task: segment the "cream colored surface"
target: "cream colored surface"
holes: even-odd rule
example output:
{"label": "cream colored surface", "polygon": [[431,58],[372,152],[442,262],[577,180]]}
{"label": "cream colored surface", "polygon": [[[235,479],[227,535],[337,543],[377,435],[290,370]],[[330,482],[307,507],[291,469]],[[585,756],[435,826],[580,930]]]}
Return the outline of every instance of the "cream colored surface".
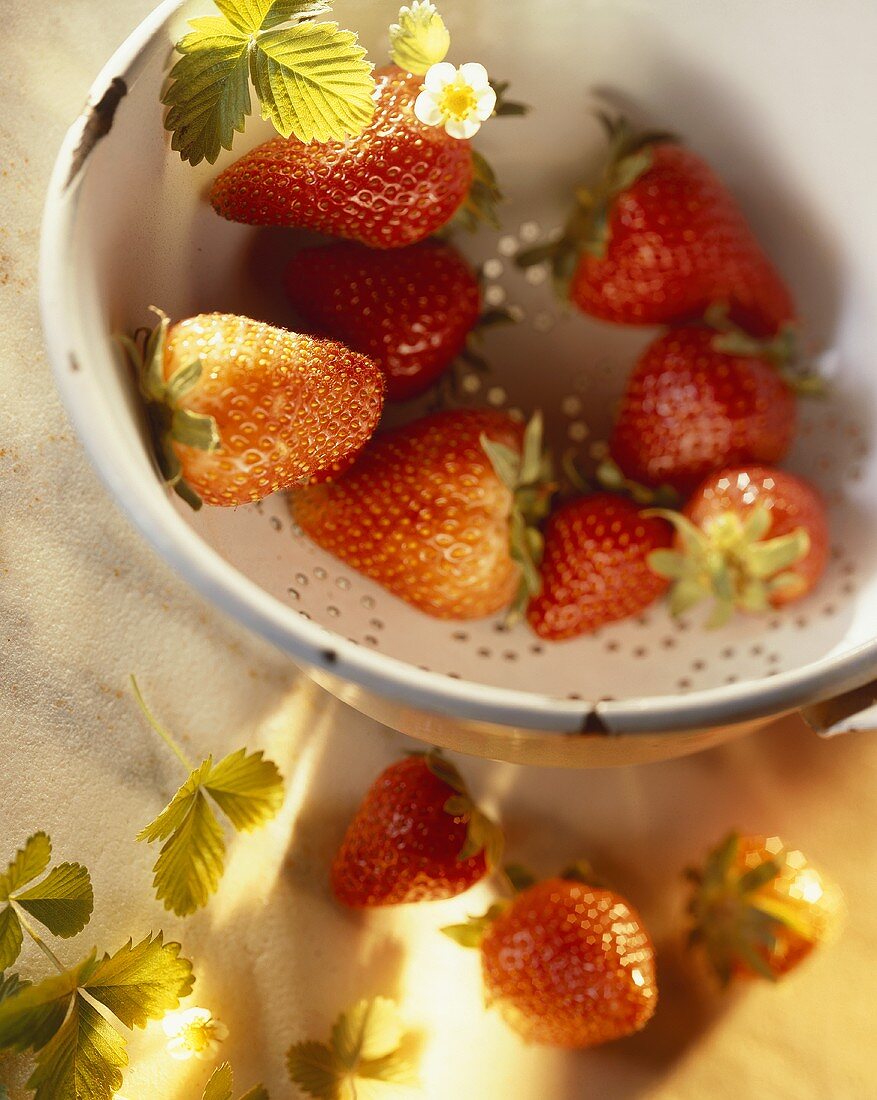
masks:
{"label": "cream colored surface", "polygon": [[[486,791],[507,822],[513,853],[544,873],[585,853],[641,907],[660,945],[662,1002],[651,1028],[631,1041],[579,1056],[523,1048],[479,1002],[477,960],[435,935],[436,926],[483,903],[483,893],[442,905],[360,918],[339,912],[326,893],[326,866],[359,793],[405,741],[345,708],[296,675],[286,660],[191,595],[128,528],[92,474],[57,402],[42,347],[36,304],[36,256],[42,196],[56,148],[101,62],[150,7],[150,0],[77,0],[43,13],[40,46],[26,47],[35,13],[1,0],[5,58],[1,71],[4,164],[0,172],[0,624],[3,648],[0,666],[0,856],[40,827],[52,833],[58,859],[81,859],[91,868],[96,894],[95,918],[83,935],[58,949],[70,961],[96,943],[108,950],[158,927],[182,941],[199,974],[193,1003],[210,1006],[231,1028],[224,1052],[235,1066],[239,1091],[262,1079],[276,1098],[295,1096],[284,1075],[283,1052],[295,1039],[324,1037],[336,1012],[362,995],[398,995],[413,1026],[424,1029],[424,1094],[437,1100],[573,1100],[647,1097],[651,1100],[870,1100],[877,1095],[874,971],[877,960],[877,737],[861,735],[821,744],[791,720],[785,730],[677,762],[609,773],[540,772],[478,761],[465,766],[476,789]],[[683,897],[677,871],[731,825],[784,834],[842,882],[852,911],[845,935],[777,988],[749,987],[719,1006],[705,991],[678,951]],[[281,818],[263,833],[233,843],[221,893],[206,911],[183,923],[168,916],[150,896],[152,852],[132,840],[181,779],[174,760],[144,726],[125,688],[133,670],[161,718],[180,732],[191,755],[249,744],[266,748],[290,777],[290,796]],[[163,1052],[164,1036],[156,1026],[134,1038],[123,1094],[131,1100],[189,1100],[199,1095],[211,1065],[173,1063]],[[45,972],[41,959],[29,950],[21,967],[31,977]]]}

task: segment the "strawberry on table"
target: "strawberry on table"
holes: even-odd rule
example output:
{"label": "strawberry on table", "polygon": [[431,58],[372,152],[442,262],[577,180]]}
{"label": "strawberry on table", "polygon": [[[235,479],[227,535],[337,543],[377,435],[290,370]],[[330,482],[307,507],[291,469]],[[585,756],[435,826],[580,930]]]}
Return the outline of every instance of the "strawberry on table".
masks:
{"label": "strawberry on table", "polygon": [[233,506],[256,500],[342,467],[371,438],[381,416],[384,391],[383,373],[370,359],[335,342],[301,335],[236,315],[215,313],[200,315],[172,324],[164,314],[143,347],[123,337],[126,349],[138,369],[164,476],[189,503]]}
{"label": "strawberry on table", "polygon": [[819,945],[837,932],[845,911],[841,890],[818,872],[800,851],[790,850],[779,837],[741,836],[732,832],[711,852],[703,868],[686,872],[695,886],[689,908],[693,921],[691,943],[702,948],[721,982],[726,985],[732,978],[761,976],[775,981],[793,969]]}
{"label": "strawberry on table", "polygon": [[501,857],[502,837],[500,829],[475,806],[456,767],[439,753],[410,755],[387,768],[372,785],[350,824],[331,868],[332,891],[342,904],[355,908],[438,900],[459,895],[482,879]]}
{"label": "strawberry on table", "polygon": [[736,352],[727,335],[707,326],[694,325],[670,330],[650,344],[640,358],[627,383],[609,445],[611,456],[628,478],[653,486],[665,484],[688,493],[717,468],[753,462],[774,464],[784,458],[794,438],[797,416],[795,394],[781,374],[777,360],[781,349],[749,340]]}
{"label": "strawberry on table", "polygon": [[829,536],[825,507],[816,490],[803,480],[781,469],[763,466],[748,466],[720,470],[705,480],[689,499],[682,514],[660,509],[653,512],[669,520],[676,529],[676,549],[654,551],[649,557],[649,566],[661,576],[674,581],[670,596],[672,612],[679,614],[712,595],[715,609],[707,625],[720,627],[737,609],[756,613],[779,607],[808,595],[820,579],[828,560]]}
{"label": "strawberry on table", "polygon": [[290,506],[296,522],[317,544],[422,611],[441,619],[473,619],[490,615],[538,590],[538,536],[531,526],[545,516],[551,489],[541,445],[541,420],[536,414],[528,427],[496,410],[459,409],[438,413],[377,437],[367,446],[353,468],[333,482],[305,487],[290,494]]}
{"label": "strawberry on table", "polygon": [[654,1013],[658,998],[653,945],[640,917],[625,899],[612,890],[595,887],[573,878],[559,877],[531,885],[510,901],[498,902],[481,918],[442,930],[462,945],[480,948],[486,999],[526,1041],[564,1048],[592,1047],[642,1030]]}
{"label": "strawberry on table", "polygon": [[557,641],[592,632],[609,623],[638,614],[666,591],[667,581],[655,574],[647,564],[648,555],[656,549],[669,547],[672,542],[672,527],[661,519],[644,516],[641,510],[624,498],[608,493],[599,493],[567,502],[551,515],[545,529],[540,592],[530,601],[527,617],[531,627],[540,637]]}
{"label": "strawberry on table", "polygon": [[379,251],[351,242],[337,242],[327,246],[303,249],[293,257],[286,274],[286,290],[295,311],[307,324],[365,354],[381,366],[387,378],[387,400],[407,400],[425,391],[450,365],[464,348],[468,336],[479,318],[481,300],[477,277],[460,253],[449,244],[425,241],[402,250]]}
{"label": "strawberry on table", "polygon": [[377,248],[394,248],[420,241],[445,225],[466,200],[473,178],[473,159],[468,141],[450,136],[445,129],[424,124],[413,111],[425,79],[392,65],[377,73],[377,108],[371,121],[359,136],[346,140],[307,144],[296,139],[275,138],[246,154],[218,176],[209,195],[215,210],[227,219],[252,225],[272,225],[307,228],[333,236],[350,238]]}
{"label": "strawberry on table", "polygon": [[633,325],[673,324],[701,318],[714,303],[727,304],[731,320],[754,335],[770,337],[795,318],[795,308],[787,287],[752,232],[734,198],[705,161],[668,134],[635,133],[625,121],[605,121],[610,133],[609,159],[602,180],[593,191],[579,189],[576,207],[559,240],[523,253],[518,260],[524,265],[550,260],[559,283],[574,305],[588,314],[608,321]]}

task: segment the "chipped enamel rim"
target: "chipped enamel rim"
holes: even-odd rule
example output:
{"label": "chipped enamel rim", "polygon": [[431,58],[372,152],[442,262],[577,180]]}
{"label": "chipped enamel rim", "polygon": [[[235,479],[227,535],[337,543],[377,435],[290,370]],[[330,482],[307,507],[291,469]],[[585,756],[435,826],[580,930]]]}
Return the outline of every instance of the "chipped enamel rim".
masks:
{"label": "chipped enamel rim", "polygon": [[395,658],[369,651],[297,615],[237,571],[195,534],[167,502],[152,491],[140,495],[125,474],[123,457],[92,427],[90,391],[96,386],[86,367],[72,372],[70,362],[88,363],[88,349],[70,341],[76,296],[70,256],[80,188],[91,149],[101,137],[101,119],[109,130],[116,105],[138,76],[144,60],[159,45],[159,33],[185,0],[165,0],[122,44],[94,82],[87,107],[67,133],[56,162],[46,199],[40,253],[40,305],[45,336],[57,386],[89,457],[118,504],[153,547],[204,597],[306,665],[321,667],[376,694],[432,714],[543,733],[670,733],[767,720],[865,684],[877,672],[877,638],[837,657],[823,659],[802,668],[767,679],[678,695],[589,704],[530,692],[499,689],[416,669]]}

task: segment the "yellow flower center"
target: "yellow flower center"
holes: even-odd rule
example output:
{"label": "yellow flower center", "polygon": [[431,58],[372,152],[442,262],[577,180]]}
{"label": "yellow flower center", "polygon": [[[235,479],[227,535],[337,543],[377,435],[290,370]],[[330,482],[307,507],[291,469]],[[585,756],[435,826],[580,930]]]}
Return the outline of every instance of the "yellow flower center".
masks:
{"label": "yellow flower center", "polygon": [[443,89],[438,105],[445,119],[461,122],[466,120],[477,109],[477,100],[474,90],[470,85],[459,79],[453,83],[449,84]]}
{"label": "yellow flower center", "polygon": [[186,1049],[194,1053],[201,1053],[210,1049],[215,1028],[213,1019],[188,1023],[181,1030],[179,1036]]}

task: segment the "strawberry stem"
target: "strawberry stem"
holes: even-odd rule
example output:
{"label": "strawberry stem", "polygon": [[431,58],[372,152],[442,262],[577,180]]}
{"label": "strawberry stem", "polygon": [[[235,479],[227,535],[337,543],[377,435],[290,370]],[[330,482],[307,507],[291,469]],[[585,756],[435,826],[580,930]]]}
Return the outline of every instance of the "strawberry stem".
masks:
{"label": "strawberry stem", "polygon": [[182,763],[188,772],[195,771],[193,766],[169,731],[160,724],[147,705],[141,692],[135,676],[131,673],[130,680],[135,699],[150,726],[161,738]]}

